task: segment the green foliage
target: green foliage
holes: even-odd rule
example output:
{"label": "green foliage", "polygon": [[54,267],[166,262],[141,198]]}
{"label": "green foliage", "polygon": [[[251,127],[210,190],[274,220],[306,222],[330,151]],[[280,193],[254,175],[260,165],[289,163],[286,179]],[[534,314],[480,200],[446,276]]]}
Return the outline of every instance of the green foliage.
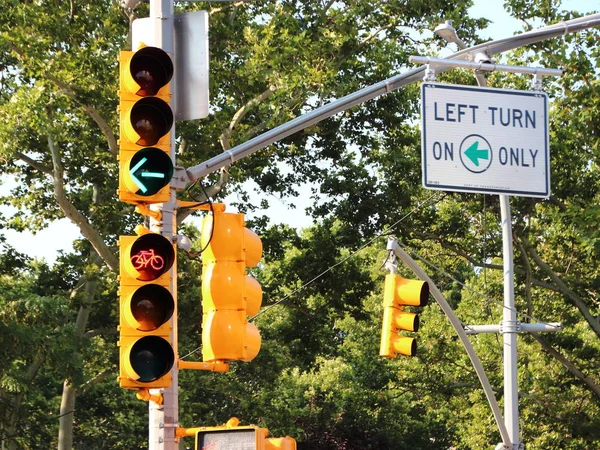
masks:
{"label": "green foliage", "polygon": [[[265,248],[263,263],[252,271],[264,288],[263,310],[253,320],[263,339],[260,355],[250,364],[234,363],[229,374],[180,372],[180,423],[183,427],[222,424],[232,416],[267,427],[275,436],[290,435],[305,449],[470,449],[493,448],[501,438],[472,366],[440,309],[434,304],[422,310],[418,357],[387,360],[378,357],[385,237],[393,233],[425,260],[426,267],[464,324],[499,323],[502,315],[502,255],[498,200],[491,196],[423,191],[420,172],[419,89],[415,84],[326,119],[234,164],[215,201],[235,192],[240,210],[249,212],[249,226],[261,234]],[[117,386],[117,273],[95,253],[100,243],[116,254],[117,236],[130,233],[143,219],[116,198],[117,53],[128,46],[129,19],[149,15],[146,3],[127,13],[113,0],[66,2],[6,0],[0,18],[0,153],[3,177],[14,179],[17,187],[0,198],[14,213],[2,218],[2,229],[37,231],[65,215],[99,233],[76,238],[73,252],[61,255],[52,267],[20,254],[2,238],[0,260],[0,433],[3,448],[56,448],[64,382],[76,390],[75,410],[61,413],[74,416],[73,447],[80,448],[141,449],[147,446],[147,405]],[[589,449],[600,446],[597,367],[600,363],[599,305],[600,127],[597,29],[521,48],[499,59],[505,63],[564,68],[562,78],[543,81],[551,100],[552,197],[547,200],[511,198],[515,244],[515,293],[521,322],[562,321],[566,328],[561,333],[519,337],[519,387],[522,436],[527,448]],[[178,12],[206,7],[210,16],[210,71],[211,115],[203,120],[178,123],[178,166],[190,167],[316,107],[406,70],[410,54],[433,54],[446,44],[426,31],[451,18],[463,41],[474,45],[488,20],[469,17],[470,0],[313,2],[284,0],[279,2],[177,3]],[[178,251],[179,354],[190,360],[200,360],[200,259]],[[313,226],[300,231],[260,214],[273,197],[293,205],[308,185]],[[509,0],[504,7],[528,27],[575,17],[557,2]],[[472,338],[499,401],[503,403],[501,336],[483,335]],[[495,73],[488,76],[490,86],[527,89],[528,77]],[[444,82],[475,84],[471,72],[451,71],[443,75]],[[187,223],[178,231],[190,237],[198,253],[199,230]],[[257,189],[260,204],[250,204],[249,185]]]}

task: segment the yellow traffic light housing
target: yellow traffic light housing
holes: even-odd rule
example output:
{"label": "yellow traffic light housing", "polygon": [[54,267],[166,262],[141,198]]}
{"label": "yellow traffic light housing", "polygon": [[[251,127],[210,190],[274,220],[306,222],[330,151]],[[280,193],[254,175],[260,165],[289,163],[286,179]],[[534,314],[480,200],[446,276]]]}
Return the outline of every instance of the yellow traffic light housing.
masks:
{"label": "yellow traffic light housing", "polygon": [[262,290],[258,282],[246,273],[246,267],[255,267],[262,257],[262,242],[256,234],[245,227],[244,215],[214,211],[203,219],[201,234],[201,246],[205,249],[202,254],[203,265],[202,278],[202,303],[203,313],[202,330],[203,360],[207,362],[239,360],[248,362],[255,358],[260,350],[261,340],[259,332],[255,325],[248,323],[247,316],[252,316],[258,313],[262,300]]}
{"label": "yellow traffic light housing", "polygon": [[417,349],[416,340],[411,337],[402,336],[397,333],[401,330],[416,332],[419,327],[419,319],[417,315],[403,310],[403,306],[425,306],[428,300],[429,292],[429,287],[427,283],[419,280],[408,280],[396,274],[388,274],[385,279],[383,309],[383,321],[380,348],[380,356],[394,358],[397,353],[408,356],[415,356]]}
{"label": "yellow traffic light housing", "polygon": [[280,438],[267,438],[268,434],[268,429],[259,427],[255,425],[240,426],[238,418],[233,417],[225,425],[213,427],[200,427],[185,430],[184,436],[191,432],[195,433],[196,440],[195,445],[195,450],[214,449],[226,449],[235,448],[253,450],[296,450],[296,441],[292,438],[288,436]]}
{"label": "yellow traffic light housing", "polygon": [[120,236],[119,242],[120,250],[120,323],[119,327],[120,367],[119,381],[121,387],[135,389],[163,388],[171,386],[170,372],[175,362],[175,356],[172,344],[170,320],[175,309],[175,301],[171,292],[171,283],[170,270],[175,260],[175,249],[173,244],[160,234],[147,232],[139,236]]}
{"label": "yellow traffic light housing", "polygon": [[170,103],[171,99],[170,84],[174,69],[170,56],[162,49],[154,47],[144,47],[136,52],[124,51],[120,53],[120,80],[119,101],[120,123],[119,158],[119,200],[129,203],[163,203],[169,200],[169,184],[173,175],[174,168],[170,153],[171,142],[170,131],[173,125],[174,117]]}

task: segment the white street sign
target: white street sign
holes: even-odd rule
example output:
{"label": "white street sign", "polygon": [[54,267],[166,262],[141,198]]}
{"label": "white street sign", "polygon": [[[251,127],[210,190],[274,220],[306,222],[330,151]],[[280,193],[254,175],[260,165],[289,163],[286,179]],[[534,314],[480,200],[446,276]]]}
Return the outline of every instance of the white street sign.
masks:
{"label": "white street sign", "polygon": [[539,197],[548,197],[550,193],[549,147],[548,132],[548,99],[546,93],[430,83],[423,83],[421,100],[422,166],[424,187],[429,189]]}

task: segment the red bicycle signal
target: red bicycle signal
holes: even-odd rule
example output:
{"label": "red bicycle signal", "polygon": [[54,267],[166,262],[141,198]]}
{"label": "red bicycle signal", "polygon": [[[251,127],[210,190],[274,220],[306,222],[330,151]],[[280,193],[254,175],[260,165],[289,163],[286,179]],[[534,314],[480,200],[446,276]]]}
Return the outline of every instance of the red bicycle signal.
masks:
{"label": "red bicycle signal", "polygon": [[141,281],[149,281],[156,280],[170,269],[174,262],[174,250],[173,245],[168,239],[161,235],[156,233],[149,233],[141,236],[131,245],[129,254],[132,268],[137,272],[136,278]]}
{"label": "red bicycle signal", "polygon": [[147,251],[143,249],[135,255],[131,256],[131,261],[135,269],[139,271],[147,270],[149,266],[156,271],[160,271],[164,266],[164,259],[159,255],[155,254],[154,248]]}

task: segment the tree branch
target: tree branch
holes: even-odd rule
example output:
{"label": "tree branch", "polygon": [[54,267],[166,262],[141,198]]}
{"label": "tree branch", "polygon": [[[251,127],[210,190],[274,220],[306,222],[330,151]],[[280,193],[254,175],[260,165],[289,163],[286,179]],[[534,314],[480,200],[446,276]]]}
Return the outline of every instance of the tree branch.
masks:
{"label": "tree branch", "polygon": [[16,152],[15,155],[17,157],[35,169],[43,173],[50,175],[52,175],[52,168],[40,163],[37,161],[29,157],[21,152]]}
{"label": "tree branch", "polygon": [[87,381],[77,389],[77,395],[81,395],[105,379],[113,374],[113,369],[107,369]]}
{"label": "tree branch", "polygon": [[531,336],[542,346],[543,350],[562,364],[573,376],[581,381],[600,399],[600,387],[591,379],[587,377],[579,370],[564,356],[556,350],[551,347],[538,333],[531,333]]}
{"label": "tree branch", "polygon": [[82,234],[90,243],[111,270],[117,271],[119,267],[118,259],[104,242],[103,238],[88,221],[84,215],[68,200],[64,189],[63,178],[63,168],[59,152],[52,136],[49,132],[47,137],[49,150],[52,156],[53,168],[53,176],[54,192],[56,200],[64,214],[68,218],[79,228]]}
{"label": "tree branch", "polygon": [[62,93],[79,104],[84,110],[96,123],[106,138],[109,148],[109,152],[116,156],[117,156],[119,151],[116,138],[111,128],[105,119],[100,114],[96,108],[91,105],[87,104],[81,102],[73,88],[49,73],[44,76],[58,87],[60,88]]}
{"label": "tree branch", "polygon": [[[260,131],[264,129],[269,121],[269,119],[267,119],[258,124],[251,128],[245,133],[243,137],[243,141],[249,140],[251,138],[257,135]],[[288,109],[292,110],[304,103],[306,97],[298,95],[288,101],[282,106],[282,110]]]}
{"label": "tree branch", "polygon": [[245,0],[241,0],[243,1],[239,1],[226,6],[226,7],[215,8],[210,10],[209,15],[213,16],[212,15],[223,11],[228,8],[233,7],[238,7],[248,2]]}
{"label": "tree branch", "polygon": [[117,335],[118,332],[116,327],[113,327],[109,328],[101,328],[90,330],[83,334],[83,337],[87,339],[93,338],[93,337],[101,335]]}
{"label": "tree branch", "polygon": [[[96,123],[105,137],[109,147],[109,151],[116,156],[118,152],[117,140],[111,128],[103,117],[99,113],[96,108],[91,105],[83,103],[78,97],[74,88],[51,74],[45,72],[44,77],[58,87],[62,93],[73,100],[81,106],[84,110]],[[22,58],[26,58],[25,53],[13,43],[9,42],[10,48],[18,55]]]}
{"label": "tree branch", "polygon": [[549,265],[542,260],[525,236],[521,236],[525,248],[527,252],[540,268],[550,277],[561,293],[571,300],[572,304],[577,307],[598,337],[600,337],[600,324],[596,318],[592,315],[584,301],[576,294],[568,288],[557,274],[551,269]]}
{"label": "tree branch", "polygon": [[525,272],[526,280],[525,284],[526,294],[526,303],[527,307],[526,318],[528,319],[532,317],[533,311],[531,290],[532,282],[532,268],[523,245],[519,239],[514,239],[515,242],[520,251],[521,260],[522,260],[525,267]]}
{"label": "tree branch", "polygon": [[[459,249],[450,243],[442,239],[435,235],[419,232],[411,230],[412,233],[424,240],[432,240],[440,244],[442,247],[451,251],[458,256],[463,258],[474,266],[479,267],[487,268],[495,270],[504,270],[502,265],[486,263],[476,259],[467,253]],[[554,285],[532,278],[531,283],[536,286],[554,291],[559,291]],[[521,268],[515,268],[514,271],[520,274],[525,273]]]}
{"label": "tree branch", "polygon": [[224,150],[227,150],[231,148],[230,139],[234,129],[249,112],[253,107],[267,98],[277,89],[276,86],[269,86],[269,88],[249,101],[239,109],[234,115],[228,127],[220,136],[220,142]]}

